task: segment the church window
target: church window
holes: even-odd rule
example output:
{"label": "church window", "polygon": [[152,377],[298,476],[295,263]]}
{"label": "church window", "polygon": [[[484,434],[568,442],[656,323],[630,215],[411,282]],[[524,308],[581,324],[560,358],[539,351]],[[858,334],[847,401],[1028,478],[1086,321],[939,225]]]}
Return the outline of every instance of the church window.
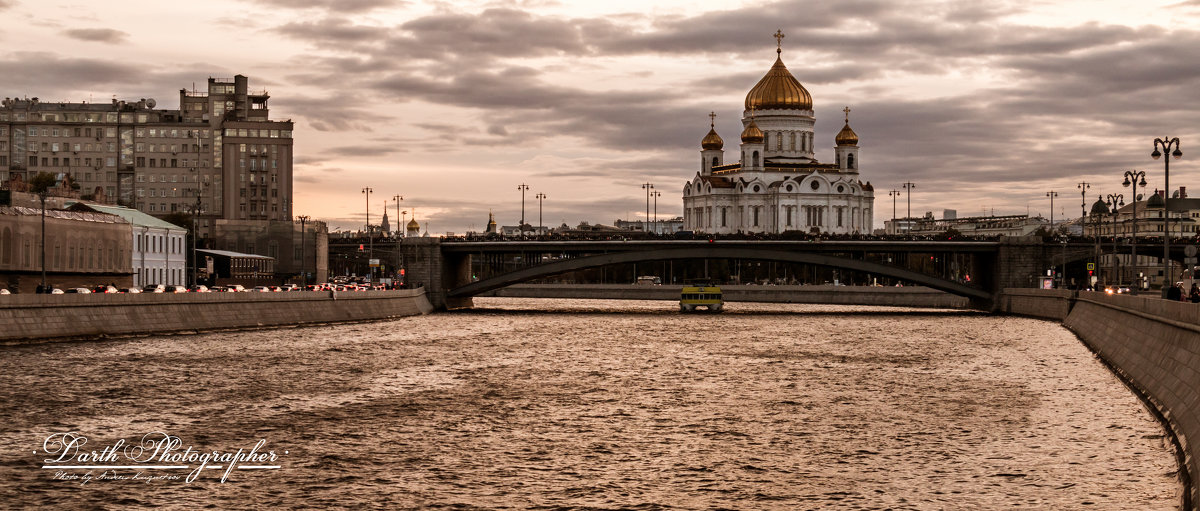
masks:
{"label": "church window", "polygon": [[760,206],[754,206],[752,210],[753,216],[753,226],[759,226]]}
{"label": "church window", "polygon": [[728,208],[723,206],[720,210],[720,227],[727,227],[727,218]]}
{"label": "church window", "polygon": [[835,166],[841,167],[841,156],[842,155],[839,154],[835,155]]}
{"label": "church window", "polygon": [[793,131],[790,135],[790,150],[795,151],[796,149],[796,135]]}
{"label": "church window", "polygon": [[782,150],[783,148],[783,136],[782,132],[781,132],[776,135],[776,142],[777,150]]}
{"label": "church window", "polygon": [[847,157],[847,168],[852,169],[856,168],[855,167],[854,155],[852,154],[848,154]]}
{"label": "church window", "polygon": [[792,220],[794,206],[785,206],[786,226],[792,226],[793,223]]}
{"label": "church window", "polygon": [[816,191],[818,190],[820,186],[818,182],[814,180],[810,182],[810,186],[812,190]]}
{"label": "church window", "polygon": [[755,167],[759,167],[759,153],[756,151],[754,151],[752,161],[753,159],[753,164],[751,164]]}
{"label": "church window", "polygon": [[712,159],[712,167],[714,167],[719,165],[718,159],[715,155]]}
{"label": "church window", "polygon": [[754,192],[758,192],[760,191],[760,187],[757,185],[755,185],[752,190]]}
{"label": "church window", "polygon": [[837,210],[837,226],[842,228],[843,224],[843,216],[844,208],[838,207],[840,208],[836,208]]}
{"label": "church window", "polygon": [[838,185],[837,190],[838,193],[843,193],[845,189],[843,185]]}

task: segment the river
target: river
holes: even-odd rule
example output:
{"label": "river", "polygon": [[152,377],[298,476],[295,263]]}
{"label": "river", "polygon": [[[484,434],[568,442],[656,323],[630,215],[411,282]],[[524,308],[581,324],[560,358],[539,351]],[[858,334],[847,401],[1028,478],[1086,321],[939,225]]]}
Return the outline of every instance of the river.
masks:
{"label": "river", "polygon": [[[1181,490],[1172,453],[1160,427],[1134,395],[1104,368],[1070,332],[1051,322],[957,311],[733,303],[723,315],[680,315],[671,302],[495,299],[476,299],[476,310],[366,323],[1,347],[5,368],[0,377],[0,506],[221,508],[350,507],[473,509],[1006,509],[1011,508],[1176,509]],[[197,458],[162,458],[175,469],[130,461],[128,446],[170,434],[195,452],[219,451],[209,467],[187,482]],[[86,446],[68,454],[45,440],[69,432],[88,439]],[[223,453],[248,452],[262,439],[257,453],[274,452],[274,459],[222,461]],[[57,469],[45,466],[136,466],[140,468]],[[115,445],[123,455],[105,458],[104,447]],[[98,461],[77,457],[98,450]]]}

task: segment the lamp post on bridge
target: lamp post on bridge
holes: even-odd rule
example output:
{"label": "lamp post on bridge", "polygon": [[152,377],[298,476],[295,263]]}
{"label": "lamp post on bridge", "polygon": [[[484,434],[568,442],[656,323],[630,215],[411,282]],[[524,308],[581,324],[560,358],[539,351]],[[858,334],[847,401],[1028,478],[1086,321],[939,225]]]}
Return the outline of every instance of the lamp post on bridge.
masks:
{"label": "lamp post on bridge", "polygon": [[662,195],[660,191],[655,191],[651,194],[654,199],[654,219],[653,230],[656,235],[661,234],[658,232],[657,209],[657,198]]}
{"label": "lamp post on bridge", "polygon": [[374,270],[369,261],[373,258],[373,235],[369,219],[369,198],[371,193],[373,193],[373,189],[369,187],[363,187],[362,192],[366,197],[366,229],[369,240],[368,265],[368,269],[371,283],[374,284]]}
{"label": "lamp post on bridge", "polygon": [[648,231],[645,227],[649,224],[650,216],[650,196],[654,187],[651,183],[648,182],[641,185],[641,186],[646,192],[646,211],[643,224],[643,232],[645,233]]}
{"label": "lamp post on bridge", "polygon": [[1052,235],[1054,231],[1054,210],[1053,212],[1054,204],[1054,200],[1059,194],[1055,191],[1050,191],[1046,193],[1046,196],[1050,198],[1050,224],[1049,229]]}
{"label": "lamp post on bridge", "polygon": [[538,232],[539,236],[542,232],[543,224],[543,202],[547,195],[539,192],[535,197],[539,202],[539,227]]}
{"label": "lamp post on bridge", "polygon": [[1086,191],[1090,188],[1090,184],[1086,182],[1082,182],[1077,185],[1077,187],[1081,192],[1081,215],[1084,217],[1088,216],[1086,205]]}
{"label": "lamp post on bridge", "polygon": [[[1168,220],[1170,212],[1168,200],[1170,196],[1169,179],[1169,158],[1164,160],[1164,187],[1165,191],[1164,204],[1164,251],[1163,255],[1164,275],[1162,290],[1162,297],[1166,298],[1169,284],[1172,280],[1170,264],[1170,237]],[[1182,155],[1179,138],[1172,138],[1164,137],[1154,139],[1154,150],[1151,155],[1154,160],[1159,159],[1162,154],[1168,152],[1173,145],[1175,149],[1170,154],[1176,159],[1180,159]],[[1158,151],[1161,145],[1162,152]]]}
{"label": "lamp post on bridge", "polygon": [[518,186],[518,189],[521,193],[522,199],[521,214],[521,218],[519,224],[518,229],[522,237],[524,237],[525,213],[525,193],[530,187],[526,184],[523,183]]}
{"label": "lamp post on bridge", "polygon": [[1137,278],[1137,211],[1138,196],[1137,191],[1138,186],[1146,187],[1145,177],[1146,173],[1143,171],[1130,170],[1124,172],[1125,181],[1123,185],[1129,188],[1132,184],[1132,235],[1131,248],[1132,273],[1131,277],[1136,281],[1131,289],[1133,294],[1137,294],[1139,290],[1141,283]]}
{"label": "lamp post on bridge", "polygon": [[302,274],[302,286],[307,287],[308,283],[307,276],[308,278],[306,267],[306,236],[305,229],[309,216],[305,215],[298,215],[297,217],[301,223],[301,251],[300,270]]}
{"label": "lamp post on bridge", "polygon": [[901,186],[907,190],[906,196],[908,204],[907,205],[906,221],[908,222],[908,234],[911,234],[912,228],[911,203],[911,191],[916,185],[911,182],[906,182]]}
{"label": "lamp post on bridge", "polygon": [[892,189],[894,190],[889,191],[888,195],[893,198],[893,207],[892,230],[892,235],[896,234],[897,227],[896,222],[897,222],[896,213],[896,205],[897,197],[902,193],[898,190]]}
{"label": "lamp post on bridge", "polygon": [[1113,230],[1112,234],[1113,238],[1112,267],[1112,276],[1116,281],[1118,289],[1120,286],[1120,277],[1117,273],[1117,245],[1116,226],[1119,213],[1119,208],[1124,206],[1123,194],[1108,194],[1106,203],[1113,217]]}

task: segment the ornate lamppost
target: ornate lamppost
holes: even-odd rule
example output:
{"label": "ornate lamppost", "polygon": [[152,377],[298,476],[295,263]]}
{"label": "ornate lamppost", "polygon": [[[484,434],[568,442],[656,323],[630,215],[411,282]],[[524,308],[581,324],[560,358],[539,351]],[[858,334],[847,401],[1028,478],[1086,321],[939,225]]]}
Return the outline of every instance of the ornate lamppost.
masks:
{"label": "ornate lamppost", "polygon": [[651,194],[654,199],[654,205],[653,207],[654,211],[654,215],[653,232],[657,235],[662,234],[657,230],[659,229],[657,217],[657,198],[662,195],[660,191],[655,191]]}
{"label": "ornate lamppost", "polygon": [[1120,277],[1117,271],[1117,245],[1116,226],[1119,213],[1119,208],[1124,206],[1123,194],[1107,194],[1107,205],[1113,217],[1113,233],[1112,272],[1111,274],[1116,281],[1118,288],[1120,285]]}
{"label": "ornate lamppost", "polygon": [[539,227],[538,231],[539,235],[541,234],[543,225],[543,202],[547,195],[540,192],[534,196],[539,200]]}
{"label": "ornate lamppost", "polygon": [[[1180,142],[1177,137],[1173,138],[1164,137],[1154,139],[1154,150],[1151,155],[1154,160],[1158,160],[1164,153],[1169,152],[1176,159],[1180,159],[1182,155],[1180,148]],[[1164,236],[1163,271],[1164,279],[1162,289],[1162,297],[1166,298],[1169,285],[1172,281],[1170,264],[1170,240],[1169,225],[1164,217]],[[1169,159],[1164,159],[1164,185],[1166,197],[1164,197],[1164,216],[1169,217],[1170,211],[1168,199],[1170,195],[1169,180]],[[1175,150],[1170,151],[1173,145]],[[1160,145],[1163,152],[1160,152]]]}
{"label": "ornate lamppost", "polygon": [[1137,278],[1137,269],[1138,265],[1137,258],[1137,207],[1138,197],[1137,190],[1138,186],[1146,187],[1145,177],[1146,173],[1144,171],[1130,170],[1124,172],[1125,182],[1122,184],[1127,187],[1132,186],[1132,238],[1131,245],[1132,279],[1136,281],[1131,289],[1134,295],[1139,290],[1141,283]]}
{"label": "ornate lamppost", "polygon": [[1086,206],[1086,191],[1090,188],[1090,184],[1086,182],[1082,182],[1077,185],[1077,187],[1081,192],[1081,213],[1084,217],[1088,216],[1088,212]]}
{"label": "ornate lamppost", "polygon": [[896,209],[896,205],[897,197],[902,193],[898,190],[893,189],[888,192],[888,195],[893,198],[893,211],[892,226],[892,230],[891,234],[896,234],[897,226]]}
{"label": "ornate lamppost", "polygon": [[1050,224],[1049,229],[1052,234],[1054,231],[1054,200],[1059,194],[1055,191],[1050,191],[1046,193],[1046,196],[1050,198]]}
{"label": "ornate lamppost", "polygon": [[300,270],[302,274],[302,286],[307,287],[308,283],[307,279],[306,260],[306,234],[305,229],[306,223],[309,218],[307,215],[300,215],[296,217],[301,221],[301,253]]}
{"label": "ornate lamppost", "polygon": [[911,235],[912,227],[911,204],[911,191],[916,185],[911,182],[905,182],[902,186],[907,191],[906,195],[908,203],[907,205],[906,220],[908,222],[908,226],[907,233]]}
{"label": "ornate lamppost", "polygon": [[369,240],[368,265],[368,270],[371,284],[374,284],[374,270],[369,261],[373,258],[373,232],[369,220],[369,198],[371,193],[373,193],[373,189],[369,187],[363,187],[362,192],[366,198],[366,230]]}
{"label": "ornate lamppost", "polygon": [[649,224],[650,216],[650,196],[654,187],[652,184],[647,182],[640,186],[646,191],[646,210],[643,225],[643,232],[647,232],[646,226]]}

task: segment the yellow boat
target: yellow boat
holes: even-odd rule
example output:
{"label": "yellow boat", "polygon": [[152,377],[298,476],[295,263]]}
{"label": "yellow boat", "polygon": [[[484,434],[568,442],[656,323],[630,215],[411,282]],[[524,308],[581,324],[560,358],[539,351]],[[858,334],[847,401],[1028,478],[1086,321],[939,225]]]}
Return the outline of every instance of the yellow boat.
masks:
{"label": "yellow boat", "polygon": [[681,312],[694,312],[703,307],[709,312],[721,312],[723,308],[723,301],[721,288],[717,286],[705,283],[706,284],[688,284],[683,287],[681,291],[680,308]]}

